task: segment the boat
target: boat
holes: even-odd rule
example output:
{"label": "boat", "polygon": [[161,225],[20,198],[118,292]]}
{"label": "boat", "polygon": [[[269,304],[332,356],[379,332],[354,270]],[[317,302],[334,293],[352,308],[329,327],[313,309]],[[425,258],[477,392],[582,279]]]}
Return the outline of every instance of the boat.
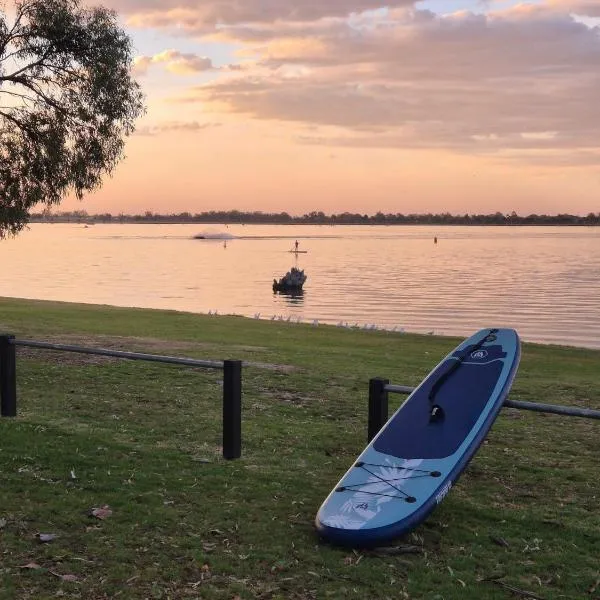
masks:
{"label": "boat", "polygon": [[301,291],[308,276],[303,271],[293,266],[285,275],[278,280],[276,279],[273,280],[273,292],[290,291]]}
{"label": "boat", "polygon": [[193,235],[193,239],[206,240],[229,240],[234,239],[234,236],[228,232],[217,231],[212,229],[208,229]]}

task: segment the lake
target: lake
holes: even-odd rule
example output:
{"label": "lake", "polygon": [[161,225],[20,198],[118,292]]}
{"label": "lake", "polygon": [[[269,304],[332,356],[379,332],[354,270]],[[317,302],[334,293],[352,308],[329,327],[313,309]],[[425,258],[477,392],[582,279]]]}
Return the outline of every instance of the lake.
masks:
{"label": "lake", "polygon": [[[392,329],[421,333],[466,336],[483,327],[515,327],[525,341],[600,348],[600,227],[535,227],[226,225],[95,224],[34,224],[16,238],[0,241],[0,296],[179,310],[200,313],[236,314],[250,317]],[[273,294],[271,284],[293,266],[304,269],[308,277],[302,296]],[[306,254],[290,254],[296,239]],[[198,233],[213,239],[192,239]]]}

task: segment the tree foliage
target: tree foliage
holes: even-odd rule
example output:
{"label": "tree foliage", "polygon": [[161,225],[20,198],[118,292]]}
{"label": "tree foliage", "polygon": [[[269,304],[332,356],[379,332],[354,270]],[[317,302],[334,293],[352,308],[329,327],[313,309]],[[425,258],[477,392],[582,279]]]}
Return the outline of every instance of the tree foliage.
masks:
{"label": "tree foliage", "polygon": [[0,236],[18,233],[28,221],[31,208],[40,202],[49,206],[60,203],[66,194],[73,193],[81,199],[85,192],[99,188],[104,176],[111,173],[123,154],[125,138],[133,132],[135,119],[144,112],[142,91],[131,76],[132,50],[131,41],[119,25],[114,12],[104,8],[83,8],[78,0],[20,0],[10,12],[0,6]]}

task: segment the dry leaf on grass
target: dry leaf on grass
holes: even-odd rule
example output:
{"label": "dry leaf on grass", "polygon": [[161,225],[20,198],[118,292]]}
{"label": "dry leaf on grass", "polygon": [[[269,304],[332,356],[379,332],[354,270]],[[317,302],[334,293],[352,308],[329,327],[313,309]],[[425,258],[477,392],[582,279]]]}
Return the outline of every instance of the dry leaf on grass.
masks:
{"label": "dry leaf on grass", "polygon": [[509,543],[503,538],[502,537],[490,536],[491,541],[497,545],[500,546],[508,548],[509,547]]}
{"label": "dry leaf on grass", "polygon": [[78,581],[78,577],[76,575],[70,574],[61,574],[51,571],[49,571],[49,573],[63,581],[70,582],[74,582]]}
{"label": "dry leaf on grass", "polygon": [[32,562],[25,565],[20,566],[19,568],[23,569],[34,570],[38,570],[43,568],[38,564],[33,562]]}
{"label": "dry leaf on grass", "polygon": [[405,554],[421,554],[425,552],[423,546],[419,546],[404,544],[406,545],[401,545],[386,547],[377,547],[371,552],[376,555],[387,555],[391,556]]}
{"label": "dry leaf on grass", "polygon": [[111,516],[112,515],[112,511],[108,505],[104,505],[99,508],[91,508],[90,516],[103,520]]}

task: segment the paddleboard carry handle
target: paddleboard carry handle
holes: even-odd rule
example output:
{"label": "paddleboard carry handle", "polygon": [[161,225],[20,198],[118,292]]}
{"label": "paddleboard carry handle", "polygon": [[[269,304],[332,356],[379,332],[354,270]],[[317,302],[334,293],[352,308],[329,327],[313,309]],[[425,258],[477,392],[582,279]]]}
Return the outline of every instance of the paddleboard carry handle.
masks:
{"label": "paddleboard carry handle", "polygon": [[445,416],[445,413],[442,407],[436,404],[431,407],[429,419],[430,423],[438,422],[443,420]]}
{"label": "paddleboard carry handle", "polygon": [[429,422],[434,423],[439,422],[444,419],[445,413],[443,408],[434,402],[437,394],[442,386],[447,380],[461,365],[468,356],[483,346],[486,341],[493,341],[496,339],[495,335],[499,329],[491,329],[484,337],[475,344],[465,349],[462,353],[443,374],[440,375],[431,388],[428,397],[430,408]]}

